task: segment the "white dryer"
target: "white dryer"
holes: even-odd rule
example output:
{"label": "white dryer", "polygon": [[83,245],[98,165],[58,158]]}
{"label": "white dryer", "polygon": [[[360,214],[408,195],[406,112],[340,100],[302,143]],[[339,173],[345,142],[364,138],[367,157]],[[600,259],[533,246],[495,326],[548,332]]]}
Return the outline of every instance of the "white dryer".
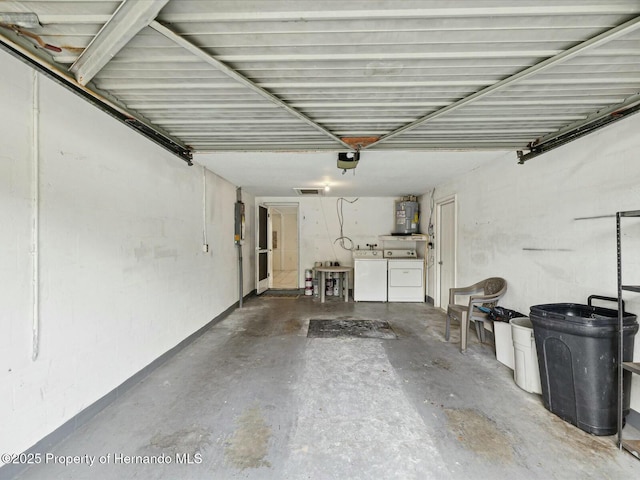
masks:
{"label": "white dryer", "polygon": [[353,291],[354,301],[370,301],[387,302],[387,261],[381,250],[353,250],[354,268],[354,286]]}
{"label": "white dryer", "polygon": [[406,250],[385,250],[384,255],[388,261],[388,302],[425,302],[425,285],[424,260],[417,258],[416,251],[412,249]]}

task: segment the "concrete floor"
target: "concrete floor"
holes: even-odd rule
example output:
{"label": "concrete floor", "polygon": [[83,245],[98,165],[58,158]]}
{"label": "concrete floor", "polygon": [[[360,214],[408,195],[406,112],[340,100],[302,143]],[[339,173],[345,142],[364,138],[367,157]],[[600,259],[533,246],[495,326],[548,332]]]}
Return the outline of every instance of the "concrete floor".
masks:
{"label": "concrete floor", "polygon": [[[489,345],[480,345],[472,332],[467,354],[459,354],[456,331],[450,343],[444,341],[444,315],[426,304],[347,303],[331,298],[324,305],[309,297],[281,298],[265,296],[251,299],[95,417],[57,447],[53,455],[96,455],[95,465],[37,465],[18,477],[24,480],[47,479],[354,479],[640,479],[640,461],[616,449],[613,437],[591,437],[545,410],[539,396],[522,391],[513,381],[511,370],[496,361]],[[398,335],[398,340],[306,338],[308,321],[315,318],[387,320]],[[123,464],[124,459],[135,456],[150,459],[171,459],[171,464]],[[193,463],[178,464],[177,459]],[[99,464],[100,455],[107,464]]]}

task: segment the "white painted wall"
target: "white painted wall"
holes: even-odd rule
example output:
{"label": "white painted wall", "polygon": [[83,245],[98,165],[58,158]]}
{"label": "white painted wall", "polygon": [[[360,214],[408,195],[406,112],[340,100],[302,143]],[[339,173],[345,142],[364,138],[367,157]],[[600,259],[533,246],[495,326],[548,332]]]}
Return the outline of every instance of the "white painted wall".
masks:
{"label": "white painted wall", "polygon": [[[40,77],[40,174],[40,310],[41,336],[39,357],[32,361],[32,184],[35,173],[32,167],[32,70],[0,51],[0,200],[0,280],[0,315],[3,333],[0,337],[0,452],[19,452],[25,450],[238,301],[236,250],[233,241],[233,204],[236,198],[236,187],[212,173],[207,173],[206,223],[203,219],[203,172],[201,166],[192,167],[44,77]],[[248,209],[245,284],[253,290],[252,243],[253,196],[244,196]],[[207,230],[210,253],[202,252],[203,222]]]}
{"label": "white painted wall", "polygon": [[282,255],[282,270],[293,270],[297,269],[298,257],[298,230],[297,213],[287,213],[282,215],[282,230],[281,232],[280,243]]}
{"label": "white painted wall", "polygon": [[[337,211],[337,197],[256,197],[256,202],[276,204],[295,202],[299,203],[299,221],[300,231],[299,242],[300,258],[299,285],[304,286],[304,270],[313,267],[316,261],[338,261],[342,265],[353,266],[351,251],[343,249],[336,240],[340,237],[340,228]],[[395,203],[396,197],[361,197],[354,203],[343,202],[342,210],[344,219],[343,234],[351,239],[354,245],[365,249],[367,244],[378,244],[378,248],[383,248],[378,236],[391,234],[394,227]],[[352,243],[345,239],[345,247],[351,247]],[[352,201],[353,196],[346,199]]]}
{"label": "white painted wall", "polygon": [[[562,302],[585,303],[591,293],[616,297],[616,251],[615,218],[576,220],[582,217],[613,215],[616,211],[640,209],[640,163],[637,158],[640,147],[640,115],[635,115],[616,124],[531,160],[524,165],[518,165],[514,153],[508,154],[497,160],[436,189],[435,199],[457,193],[458,222],[457,279],[458,286],[471,284],[488,276],[504,276],[508,282],[508,292],[500,304],[527,314],[531,305]],[[628,219],[624,228],[626,283],[640,285],[640,220]],[[624,293],[628,310],[640,315],[640,294]],[[635,375],[631,407],[640,412],[640,379]],[[640,360],[640,339],[636,339],[635,358]],[[433,297],[433,282],[429,281],[429,295]]]}
{"label": "white painted wall", "polygon": [[297,212],[280,212],[275,208],[271,210],[272,230],[273,236],[276,240],[276,244],[272,240],[272,254],[273,268],[274,272],[279,271],[288,271],[297,270],[298,266],[298,233]]}

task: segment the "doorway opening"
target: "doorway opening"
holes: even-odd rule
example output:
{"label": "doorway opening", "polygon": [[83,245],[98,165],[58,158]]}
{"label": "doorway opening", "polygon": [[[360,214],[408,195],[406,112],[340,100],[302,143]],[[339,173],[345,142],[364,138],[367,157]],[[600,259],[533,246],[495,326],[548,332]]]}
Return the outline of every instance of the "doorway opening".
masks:
{"label": "doorway opening", "polygon": [[272,232],[271,236],[272,244],[272,289],[299,289],[299,273],[298,260],[299,256],[298,225],[298,206],[270,206],[271,212]]}
{"label": "doorway opening", "polygon": [[269,289],[288,290],[299,289],[300,280],[299,263],[299,239],[298,204],[293,203],[289,204],[262,204],[258,205],[257,252],[256,258],[257,290],[258,295]]}

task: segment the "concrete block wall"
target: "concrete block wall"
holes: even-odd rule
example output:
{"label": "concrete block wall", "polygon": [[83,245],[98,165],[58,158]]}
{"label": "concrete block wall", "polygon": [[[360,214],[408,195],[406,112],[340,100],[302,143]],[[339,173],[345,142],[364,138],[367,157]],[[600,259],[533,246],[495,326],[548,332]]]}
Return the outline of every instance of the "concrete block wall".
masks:
{"label": "concrete block wall", "polygon": [[[518,166],[515,153],[508,153],[495,161],[437,187],[435,193],[435,200],[457,194],[457,286],[467,285],[489,276],[504,276],[508,282],[508,292],[500,304],[527,314],[531,305],[564,302],[585,303],[591,293],[616,297],[616,238],[614,214],[618,211],[640,209],[640,163],[637,158],[640,147],[640,115],[636,115],[531,160]],[[625,283],[640,284],[640,220],[627,219],[623,232]],[[628,310],[640,315],[640,294],[624,293]],[[633,381],[632,408],[640,412],[640,378],[635,376]],[[636,340],[635,358],[640,360],[640,340]],[[434,281],[429,281],[429,295],[434,296]]]}
{"label": "concrete block wall", "polygon": [[[37,78],[39,101],[33,102],[34,71],[0,50],[0,103],[4,109],[0,121],[0,242],[0,314],[2,330],[0,337],[0,451],[18,453],[28,448],[237,302],[237,249],[233,244],[235,186],[197,165],[189,167],[184,162],[43,76]],[[34,185],[39,184],[39,297],[34,298],[33,279]],[[39,355],[34,361],[32,328],[35,301],[39,300]],[[253,237],[253,197],[243,195],[248,208],[247,238]],[[245,292],[254,289],[251,261],[245,263]],[[202,249],[204,228],[211,251],[205,254]],[[34,146],[39,150],[39,170],[34,167]],[[246,257],[250,260],[252,243],[245,245]],[[34,142],[34,124],[40,125]],[[207,196],[203,198],[205,176]]]}

